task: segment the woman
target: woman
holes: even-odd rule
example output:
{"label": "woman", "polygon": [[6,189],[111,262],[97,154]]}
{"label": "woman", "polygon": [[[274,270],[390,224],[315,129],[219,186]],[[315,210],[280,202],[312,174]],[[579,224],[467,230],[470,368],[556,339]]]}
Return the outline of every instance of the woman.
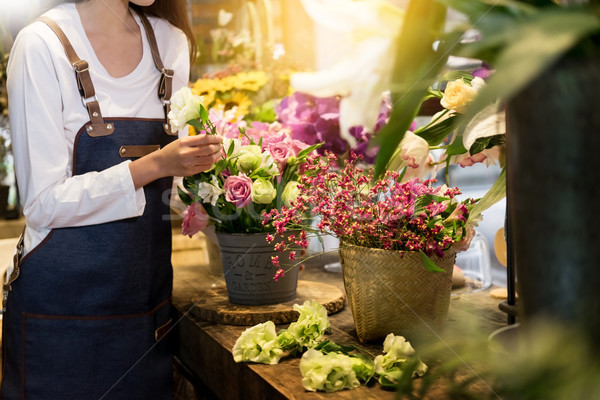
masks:
{"label": "woman", "polygon": [[1,399],[170,399],[171,360],[164,335],[170,328],[170,303],[172,282],[169,204],[172,176],[191,175],[210,168],[220,155],[220,136],[172,136],[166,118],[171,92],[188,83],[192,39],[184,0],[89,0],[62,3],[20,32],[13,47],[8,73],[11,128],[17,176],[26,222],[22,254],[9,279],[3,326],[3,362]]}

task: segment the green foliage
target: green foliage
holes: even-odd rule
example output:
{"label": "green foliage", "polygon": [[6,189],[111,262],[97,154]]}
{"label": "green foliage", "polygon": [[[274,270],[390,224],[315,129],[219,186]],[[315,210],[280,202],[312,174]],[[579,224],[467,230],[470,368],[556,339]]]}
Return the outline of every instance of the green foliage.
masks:
{"label": "green foliage", "polygon": [[[499,99],[503,101],[510,99],[569,51],[577,50],[597,52],[600,41],[600,14],[597,1],[591,1],[587,7],[581,6],[561,7],[549,0],[516,1],[510,0],[440,0],[436,1],[410,1],[404,25],[398,45],[394,83],[392,90],[394,106],[388,125],[378,134],[377,139],[380,149],[376,162],[376,178],[381,176],[422,103],[428,96],[427,89],[441,73],[449,54],[458,56],[481,59],[491,65],[496,70],[464,116],[457,116],[458,121],[446,122],[434,132],[418,132],[424,138],[429,133],[441,138],[444,129],[451,129],[458,122],[462,129],[479,112]],[[453,32],[443,33],[439,23],[445,7],[451,7],[467,16],[471,23],[460,25]],[[461,44],[460,39],[467,31],[474,28],[481,33],[481,39],[468,44]],[[438,50],[433,52],[432,43],[440,39]],[[489,146],[490,142],[477,145]]]}

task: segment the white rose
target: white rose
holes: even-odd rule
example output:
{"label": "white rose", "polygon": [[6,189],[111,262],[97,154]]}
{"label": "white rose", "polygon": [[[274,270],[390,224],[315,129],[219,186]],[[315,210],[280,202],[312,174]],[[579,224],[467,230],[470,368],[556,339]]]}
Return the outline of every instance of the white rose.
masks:
{"label": "white rose", "polygon": [[193,119],[196,119],[200,117],[200,108],[203,100],[202,96],[195,95],[189,87],[182,87],[171,96],[171,109],[168,115],[172,133],[176,133],[185,127],[187,122]]}

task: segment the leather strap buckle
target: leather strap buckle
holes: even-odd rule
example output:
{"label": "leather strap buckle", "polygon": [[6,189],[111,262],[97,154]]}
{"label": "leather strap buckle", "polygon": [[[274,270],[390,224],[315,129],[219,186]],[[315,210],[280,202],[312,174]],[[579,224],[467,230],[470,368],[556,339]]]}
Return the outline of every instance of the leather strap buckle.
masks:
{"label": "leather strap buckle", "polygon": [[173,78],[174,76],[174,71],[172,69],[162,68],[161,72],[164,77],[169,78]]}
{"label": "leather strap buckle", "polygon": [[84,60],[78,60],[72,64],[72,66],[75,72],[80,73],[84,72],[89,70],[89,64]]}
{"label": "leather strap buckle", "polygon": [[97,95],[96,95],[86,98],[81,97],[82,102],[83,106],[87,108],[89,103],[90,103],[94,101],[98,102],[98,98]]}

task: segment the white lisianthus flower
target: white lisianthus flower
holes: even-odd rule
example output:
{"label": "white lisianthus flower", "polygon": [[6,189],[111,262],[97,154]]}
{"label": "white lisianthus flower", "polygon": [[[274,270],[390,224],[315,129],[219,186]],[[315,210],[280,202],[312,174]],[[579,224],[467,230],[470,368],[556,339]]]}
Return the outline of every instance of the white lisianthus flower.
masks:
{"label": "white lisianthus flower", "polygon": [[292,202],[296,200],[300,193],[298,186],[300,183],[296,181],[289,181],[286,185],[282,193],[282,199],[284,206],[290,207]]}
{"label": "white lisianthus flower", "polygon": [[283,351],[279,346],[275,326],[271,320],[264,323],[259,324],[245,330],[236,341],[232,350],[233,357],[236,362],[253,362],[267,364],[277,364],[282,355]]}
{"label": "white lisianthus flower", "polygon": [[394,63],[396,57],[397,43],[404,17],[403,10],[383,0],[330,0],[326,2],[317,0],[302,0],[305,9],[315,22],[332,30],[344,33],[352,40],[352,48],[347,57],[329,69],[313,73],[297,73],[292,75],[290,83],[295,90],[321,97],[338,95],[342,96],[340,104],[340,121],[341,135],[353,148],[356,144],[356,139],[350,134],[349,129],[354,126],[364,126],[368,131],[373,131],[377,121],[383,93],[391,86]]}
{"label": "white lisianthus flower", "polygon": [[294,304],[293,309],[300,314],[297,321],[290,324],[286,331],[293,337],[300,348],[304,347],[309,348],[315,347],[318,344],[325,333],[330,327],[330,323],[328,318],[327,311],[323,305],[313,300],[312,301],[306,300],[302,305]]}
{"label": "white lisianthus flower", "polygon": [[325,354],[313,349],[309,349],[303,355],[300,361],[300,371],[302,375],[302,384],[305,389],[311,391],[318,391],[333,392],[345,389],[352,389],[361,385],[353,368],[355,363],[352,358],[346,355],[334,353]]}
{"label": "white lisianthus flower", "polygon": [[253,182],[251,192],[252,201],[259,204],[270,204],[275,198],[277,194],[276,190],[271,182],[263,178],[258,178]]}
{"label": "white lisianthus flower", "polygon": [[202,96],[195,95],[189,87],[184,86],[173,94],[171,98],[171,109],[168,114],[168,118],[171,126],[172,133],[176,133],[186,127],[186,122],[200,117],[200,108],[202,104],[203,98]]}
{"label": "white lisianthus flower", "polygon": [[[403,364],[415,356],[415,351],[411,345],[404,337],[395,335],[391,333],[386,336],[383,346],[383,350],[384,354],[376,356],[374,360],[374,365],[375,373],[382,377],[384,376],[393,381],[397,381],[403,372]],[[419,360],[417,368],[413,372],[413,377],[422,376],[426,373],[428,366]]]}
{"label": "white lisianthus flower", "polygon": [[238,168],[243,172],[248,173],[257,169],[261,166],[262,160],[262,151],[259,145],[246,145],[241,148],[238,153],[238,157],[237,164]]}
{"label": "white lisianthus flower", "polygon": [[219,182],[216,176],[212,174],[212,183],[202,182],[198,184],[198,196],[202,199],[203,203],[211,203],[214,207],[220,195],[224,193],[224,189],[220,188]]}

